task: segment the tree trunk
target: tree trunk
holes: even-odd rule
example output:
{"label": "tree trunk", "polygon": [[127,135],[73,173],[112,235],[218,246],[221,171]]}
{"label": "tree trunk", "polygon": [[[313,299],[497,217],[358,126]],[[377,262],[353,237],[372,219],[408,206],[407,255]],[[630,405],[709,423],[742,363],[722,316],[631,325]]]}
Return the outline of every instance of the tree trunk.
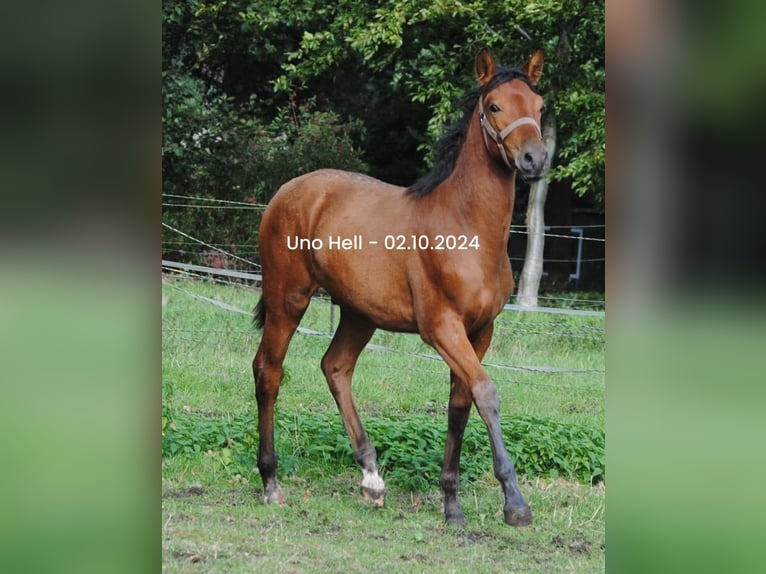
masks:
{"label": "tree trunk", "polygon": [[[549,183],[547,176],[531,185],[526,218],[527,232],[527,247],[524,265],[521,273],[517,295],[517,303],[522,306],[533,307],[538,305],[538,291],[543,269],[544,229],[544,208]],[[547,114],[544,120],[542,128],[543,140],[550,157],[554,155],[556,144],[556,128],[555,119],[552,114]]]}

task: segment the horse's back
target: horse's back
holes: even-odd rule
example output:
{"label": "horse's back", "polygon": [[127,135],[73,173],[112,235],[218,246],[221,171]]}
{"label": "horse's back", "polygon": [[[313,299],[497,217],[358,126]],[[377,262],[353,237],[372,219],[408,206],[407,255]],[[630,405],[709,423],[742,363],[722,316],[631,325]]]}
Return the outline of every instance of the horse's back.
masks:
{"label": "horse's back", "polygon": [[349,235],[358,234],[360,226],[366,226],[379,219],[383,211],[388,219],[397,221],[406,210],[403,204],[404,188],[392,185],[363,174],[332,169],[322,169],[299,176],[285,183],[273,197],[263,215],[261,232],[302,234],[309,239],[328,232]]}
{"label": "horse's back", "polygon": [[311,198],[327,197],[341,195],[348,199],[352,198],[348,196],[371,196],[397,194],[403,192],[403,188],[389,184],[365,174],[334,169],[320,169],[297,177],[285,183],[278,191],[270,203],[279,203],[288,199],[307,201]]}

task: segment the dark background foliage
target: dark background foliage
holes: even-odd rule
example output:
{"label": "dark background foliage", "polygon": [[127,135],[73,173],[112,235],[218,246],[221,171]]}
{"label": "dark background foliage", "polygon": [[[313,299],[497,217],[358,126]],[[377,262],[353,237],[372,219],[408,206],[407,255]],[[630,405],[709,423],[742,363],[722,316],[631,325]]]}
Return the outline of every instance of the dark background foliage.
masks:
{"label": "dark background foliage", "polygon": [[[312,0],[166,0],[163,4],[163,126],[162,159],[163,194],[264,204],[287,179],[316,168],[331,167],[364,172],[394,184],[410,185],[429,168],[434,144],[458,112],[457,101],[474,86],[473,61],[480,47],[489,47],[500,64],[517,65],[539,47],[547,58],[540,91],[546,96],[547,110],[556,117],[558,150],[551,178],[562,183],[560,191],[591,207],[603,209],[604,127],[604,4],[600,2],[523,2],[392,0],[370,3],[343,1],[329,4]],[[211,210],[180,208],[166,197],[163,221],[209,243],[257,246],[258,210]],[[519,189],[519,213],[522,218],[526,191]]]}

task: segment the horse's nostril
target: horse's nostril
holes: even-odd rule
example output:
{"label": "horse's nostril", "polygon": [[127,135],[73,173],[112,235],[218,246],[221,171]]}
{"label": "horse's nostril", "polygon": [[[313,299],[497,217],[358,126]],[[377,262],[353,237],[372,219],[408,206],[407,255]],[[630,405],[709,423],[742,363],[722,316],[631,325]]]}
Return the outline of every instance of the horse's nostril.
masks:
{"label": "horse's nostril", "polygon": [[523,157],[523,167],[527,169],[533,167],[534,163],[534,159],[531,153],[527,152],[526,152]]}

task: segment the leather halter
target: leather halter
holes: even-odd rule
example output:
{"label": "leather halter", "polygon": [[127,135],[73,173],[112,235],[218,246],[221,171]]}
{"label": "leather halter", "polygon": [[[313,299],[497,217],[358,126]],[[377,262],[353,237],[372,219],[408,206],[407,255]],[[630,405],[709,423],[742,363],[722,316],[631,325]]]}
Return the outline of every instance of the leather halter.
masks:
{"label": "leather halter", "polygon": [[485,145],[489,151],[489,145],[487,135],[496,143],[503,159],[506,165],[512,170],[516,169],[515,165],[509,161],[503,143],[509,134],[518,127],[529,124],[535,127],[541,139],[542,137],[540,126],[534,118],[528,116],[517,119],[501,131],[497,132],[490,124],[487,120],[483,105],[483,98],[479,97],[479,114],[480,124],[483,129],[482,133]]}

